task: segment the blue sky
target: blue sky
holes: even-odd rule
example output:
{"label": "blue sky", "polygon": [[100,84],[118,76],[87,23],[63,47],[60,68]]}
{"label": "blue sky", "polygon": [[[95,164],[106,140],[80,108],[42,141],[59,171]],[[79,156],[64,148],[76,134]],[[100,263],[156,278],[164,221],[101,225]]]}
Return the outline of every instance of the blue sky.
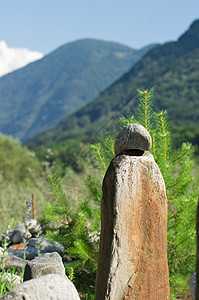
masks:
{"label": "blue sky", "polygon": [[70,42],[83,38],[94,38],[121,43],[137,49],[154,42],[163,43],[167,41],[176,40],[190,25],[195,19],[199,18],[199,0],[69,0],[0,0],[0,40],[4,40],[10,47],[25,47],[31,50],[36,50],[41,52],[47,54],[64,44]]}

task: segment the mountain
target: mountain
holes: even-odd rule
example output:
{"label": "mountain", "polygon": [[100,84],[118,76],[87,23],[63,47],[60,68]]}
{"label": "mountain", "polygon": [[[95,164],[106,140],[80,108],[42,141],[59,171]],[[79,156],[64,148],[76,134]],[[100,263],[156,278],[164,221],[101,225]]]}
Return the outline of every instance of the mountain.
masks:
{"label": "mountain", "polygon": [[43,58],[21,69],[4,76],[0,80],[0,131],[4,134],[10,135],[23,141],[46,129],[56,126],[62,118],[80,108],[93,99],[101,92],[128,70],[136,62],[154,45],[150,45],[139,50],[132,49],[126,46],[120,44],[90,39],[83,39],[64,45]]}
{"label": "mountain", "polygon": [[199,20],[196,20],[184,34],[176,41],[163,44],[152,49],[125,74],[102,93],[93,101],[80,110],[62,120],[58,126],[51,130],[39,135],[26,144],[30,147],[36,147],[42,145],[48,145],[61,142],[65,140],[77,138],[81,139],[91,137],[95,141],[100,131],[103,132],[116,127],[115,123],[119,116],[132,114],[135,112],[136,94],[136,89],[149,89],[154,86],[156,90],[154,98],[154,110],[159,111],[166,108],[171,121],[174,141],[177,145],[184,141],[190,141],[199,146]]}

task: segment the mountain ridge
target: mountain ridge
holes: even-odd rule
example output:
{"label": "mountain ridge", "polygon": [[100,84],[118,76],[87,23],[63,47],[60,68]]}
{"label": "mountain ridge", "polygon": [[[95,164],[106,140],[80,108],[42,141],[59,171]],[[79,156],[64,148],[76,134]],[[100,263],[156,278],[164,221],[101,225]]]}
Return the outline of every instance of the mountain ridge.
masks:
{"label": "mountain ridge", "polygon": [[23,141],[35,135],[41,131],[56,126],[63,117],[73,112],[95,98],[103,90],[123,74],[154,45],[150,45],[139,50],[131,49],[130,47],[116,43],[90,39],[84,39],[66,44],[60,47],[43,58],[22,68],[0,78],[0,102],[1,106],[0,117],[0,131],[4,134],[10,135]]}
{"label": "mountain ridge", "polygon": [[[167,109],[173,128],[173,135],[176,143],[180,143],[185,139],[199,145],[199,122],[198,118],[199,112],[199,106],[197,100],[197,96],[199,92],[199,20],[195,20],[191,25],[187,31],[179,37],[177,41],[165,43],[150,50],[126,73],[103,92],[93,101],[80,110],[62,120],[57,127],[47,132],[28,142],[27,145],[34,147],[34,143],[38,146],[44,144],[58,143],[71,138],[73,136],[77,138],[92,135],[94,131],[101,126],[103,120],[108,119],[112,116],[117,113],[119,105],[123,106],[125,102],[136,94],[137,89],[148,89],[155,85],[156,91],[154,98],[154,106],[156,111],[164,109]],[[131,113],[136,101],[134,96],[122,113],[127,114]],[[88,126],[84,126],[83,120],[86,120]]]}

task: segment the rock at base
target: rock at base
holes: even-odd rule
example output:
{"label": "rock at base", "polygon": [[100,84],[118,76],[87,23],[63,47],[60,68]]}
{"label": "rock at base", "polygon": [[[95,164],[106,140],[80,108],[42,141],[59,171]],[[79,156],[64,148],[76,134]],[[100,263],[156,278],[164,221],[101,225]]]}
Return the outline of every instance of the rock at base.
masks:
{"label": "rock at base", "polygon": [[49,299],[56,300],[80,300],[79,296],[75,287],[71,281],[67,277],[67,276],[55,274],[49,274],[41,277],[30,280],[23,283],[14,288],[13,290],[1,298],[1,300],[22,300],[26,299],[31,300],[51,300]]}
{"label": "rock at base", "polygon": [[55,252],[53,253],[47,253],[32,260],[27,262],[24,272],[24,281],[26,281],[35,278],[45,275],[50,274],[56,274],[65,275],[65,270],[64,265],[63,265],[61,256],[57,253]]}

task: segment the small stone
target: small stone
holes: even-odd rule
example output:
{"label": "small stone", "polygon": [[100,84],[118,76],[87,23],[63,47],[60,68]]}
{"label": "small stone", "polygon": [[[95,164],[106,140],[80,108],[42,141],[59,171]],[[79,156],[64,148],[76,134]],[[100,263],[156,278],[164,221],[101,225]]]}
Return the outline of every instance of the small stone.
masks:
{"label": "small stone", "polygon": [[[13,233],[11,237],[11,241],[14,245],[15,244],[21,243],[24,235],[27,237],[25,238],[31,238],[32,234],[28,231],[35,227],[36,221],[33,219],[26,221],[26,227],[24,223],[21,223],[15,227]],[[30,226],[29,224],[30,222]]]}
{"label": "small stone", "polygon": [[24,232],[25,231],[25,227],[24,223],[21,223],[19,224],[15,227],[13,232],[23,231]]}
{"label": "small stone", "polygon": [[28,240],[28,247],[37,247],[38,239],[39,238],[32,238]]}
{"label": "small stone", "polygon": [[[30,260],[34,259],[37,255],[37,248],[33,247],[28,247],[26,250],[25,254],[25,258],[28,260]],[[8,252],[8,257],[11,256],[15,256],[19,258],[23,259],[24,255],[24,250],[22,249],[10,249],[9,247]]]}
{"label": "small stone", "polygon": [[11,238],[12,243],[17,244],[17,243],[21,243],[22,240],[24,235],[25,235],[26,232],[24,231],[25,232],[20,231],[16,231],[18,232],[14,232],[13,236]]}
{"label": "small stone", "polygon": [[20,243],[21,244],[15,244],[9,247],[9,249],[18,249],[19,250],[24,249],[24,244]]}
{"label": "small stone", "polygon": [[[59,243],[50,239],[46,238],[42,238],[40,244],[40,246],[42,253],[47,253],[58,252],[61,256],[64,255],[65,251],[64,246],[63,246]],[[38,242],[38,238],[31,238],[29,241],[28,247],[36,247]]]}
{"label": "small stone", "polygon": [[48,274],[56,274],[65,275],[65,270],[64,265],[63,265],[61,256],[57,253],[56,252],[52,253],[47,253],[32,260],[28,262],[27,263],[25,267],[24,276],[24,281],[25,281],[42,276]]}
{"label": "small stone", "polygon": [[37,234],[41,228],[40,223],[39,225],[35,219],[31,219],[30,221],[26,221],[27,225],[27,227],[29,231],[32,235]]}
{"label": "small stone", "polygon": [[152,141],[151,137],[149,133],[142,125],[138,124],[129,124],[122,130],[121,130],[116,139],[115,146],[115,155],[117,155],[121,153],[126,150],[136,150],[149,151],[152,145]]}
{"label": "small stone", "polygon": [[[14,267],[16,272],[21,272],[24,267],[24,259],[16,256],[14,254],[10,253],[8,253],[6,260],[6,265],[5,269],[7,270],[11,267]],[[16,250],[8,250],[8,252],[11,251],[18,251]],[[23,252],[21,249],[20,252]],[[26,264],[26,259],[25,262]]]}
{"label": "small stone", "polygon": [[[49,239],[43,238],[41,241],[40,246],[41,252],[44,253],[49,253],[56,252],[60,254],[62,256],[64,256],[65,250],[65,248],[59,243],[55,241]],[[30,239],[29,240],[28,247],[25,254],[27,260],[31,260],[38,256],[38,250],[36,247],[38,240],[37,238],[32,238]],[[22,260],[24,256],[24,252],[23,249],[18,249],[20,248],[15,249],[11,249],[11,246],[8,250],[8,256],[13,255],[19,258],[22,258]]]}

